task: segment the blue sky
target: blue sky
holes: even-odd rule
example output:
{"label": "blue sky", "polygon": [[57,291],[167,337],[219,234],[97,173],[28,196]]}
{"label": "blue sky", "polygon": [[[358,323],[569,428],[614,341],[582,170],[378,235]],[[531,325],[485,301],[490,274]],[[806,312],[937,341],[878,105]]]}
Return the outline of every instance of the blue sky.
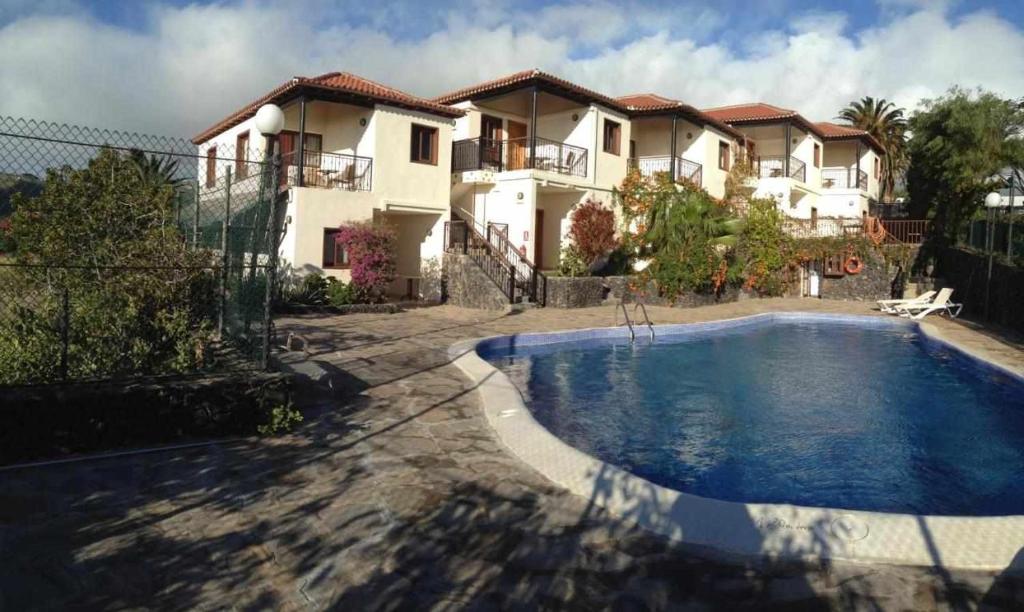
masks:
{"label": "blue sky", "polygon": [[613,95],[652,90],[702,107],[757,100],[795,108],[814,119],[830,119],[847,101],[866,95],[889,98],[909,108],[956,85],[989,88],[1007,96],[1024,97],[1024,11],[1019,0],[859,0],[804,2],[794,0],[661,2],[651,1],[569,0],[561,3],[530,0],[475,0],[465,3],[299,0],[226,1],[214,3],[166,1],[0,0],[0,113],[180,134],[198,130],[289,77],[343,69],[425,96],[534,66]]}

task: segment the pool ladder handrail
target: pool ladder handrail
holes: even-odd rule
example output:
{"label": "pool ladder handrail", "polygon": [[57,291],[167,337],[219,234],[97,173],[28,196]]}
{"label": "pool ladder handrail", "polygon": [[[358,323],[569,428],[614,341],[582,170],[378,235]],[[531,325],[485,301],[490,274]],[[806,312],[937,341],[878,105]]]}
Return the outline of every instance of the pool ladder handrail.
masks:
{"label": "pool ladder handrail", "polygon": [[636,333],[635,335],[634,321],[636,318],[636,311],[639,307],[644,317],[644,324],[648,327],[652,343],[655,338],[655,334],[654,329],[643,302],[639,300],[635,303],[633,311],[634,316],[631,320],[625,303],[624,298],[620,298],[615,313],[614,323],[617,328],[619,325],[617,318],[619,309],[623,312],[624,318],[624,323],[628,328],[630,335],[630,341],[635,343]]}
{"label": "pool ladder handrail", "polygon": [[638,299],[634,306],[633,313],[633,319],[636,320],[636,311],[639,307],[644,317],[644,322],[649,330],[651,343],[655,340],[655,333],[653,325],[647,313],[645,304],[642,300]]}
{"label": "pool ladder handrail", "polygon": [[614,326],[616,327],[620,326],[617,319],[620,308],[625,318],[625,324],[628,328],[630,335],[630,341],[635,342],[635,332],[623,299],[620,298],[614,316]]}

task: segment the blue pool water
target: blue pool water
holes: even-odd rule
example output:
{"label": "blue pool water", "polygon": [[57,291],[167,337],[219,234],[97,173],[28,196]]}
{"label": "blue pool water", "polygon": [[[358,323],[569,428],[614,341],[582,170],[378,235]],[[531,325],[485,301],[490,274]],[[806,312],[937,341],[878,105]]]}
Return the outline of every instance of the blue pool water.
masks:
{"label": "blue pool water", "polygon": [[621,337],[509,347],[508,340],[481,344],[480,355],[505,372],[519,388],[535,418],[554,434],[578,449],[663,486],[698,495],[726,500],[936,515],[1024,515],[1024,383],[918,334],[913,328],[878,322],[807,320],[762,321],[725,329],[659,337],[653,345],[639,339],[633,347]]}

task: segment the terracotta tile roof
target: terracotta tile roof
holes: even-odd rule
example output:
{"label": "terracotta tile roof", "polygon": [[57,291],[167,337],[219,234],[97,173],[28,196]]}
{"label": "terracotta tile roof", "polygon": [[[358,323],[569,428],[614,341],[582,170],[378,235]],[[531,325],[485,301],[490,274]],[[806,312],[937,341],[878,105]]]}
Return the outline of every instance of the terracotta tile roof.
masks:
{"label": "terracotta tile roof", "polygon": [[197,144],[209,139],[253,116],[262,104],[273,103],[280,104],[296,97],[301,93],[307,93],[315,98],[317,93],[349,95],[364,98],[369,102],[377,102],[384,103],[452,118],[462,116],[463,112],[448,106],[409,94],[404,92],[346,72],[332,72],[313,77],[295,77],[272,90],[194,137],[192,141]]}
{"label": "terracotta tile roof", "polygon": [[825,137],[815,123],[809,121],[796,111],[761,102],[757,102],[703,109],[703,112],[714,118],[733,125],[749,123],[757,123],[788,119],[810,132],[814,133],[820,137]]}
{"label": "terracotta tile roof", "polygon": [[840,125],[829,122],[819,122],[814,125],[821,131],[823,139],[828,140],[846,140],[861,139],[880,152],[884,150],[880,143],[867,131],[849,126]]}
{"label": "terracotta tile roof", "polygon": [[668,107],[682,104],[681,101],[669,98],[652,93],[640,93],[617,97],[616,100],[625,105],[639,109],[645,109],[665,106]]}
{"label": "terracotta tile roof", "polygon": [[511,89],[529,84],[544,84],[581,98],[600,103],[615,110],[626,111],[627,109],[613,98],[537,69],[531,69],[514,73],[506,76],[453,91],[433,99],[433,101],[442,104],[451,104],[476,98],[483,94],[487,94],[507,88]]}
{"label": "terracotta tile roof", "polygon": [[641,94],[633,94],[616,98],[619,103],[623,104],[629,109],[632,116],[655,115],[674,111],[700,125],[710,124],[720,130],[735,137],[742,137],[742,133],[725,123],[681,101],[669,98],[652,93],[643,93]]}
{"label": "terracotta tile roof", "polygon": [[800,115],[797,111],[779,107],[769,104],[759,102],[703,109],[705,113],[722,121],[730,122],[759,121],[779,119],[794,117]]}

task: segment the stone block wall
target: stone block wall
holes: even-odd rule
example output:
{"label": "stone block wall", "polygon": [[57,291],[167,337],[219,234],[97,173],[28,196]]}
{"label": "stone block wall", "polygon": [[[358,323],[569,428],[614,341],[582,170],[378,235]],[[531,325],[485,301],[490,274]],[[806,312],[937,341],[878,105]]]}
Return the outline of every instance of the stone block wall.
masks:
{"label": "stone block wall", "polygon": [[443,260],[444,280],[444,291],[448,304],[460,307],[487,310],[504,310],[510,307],[509,301],[503,292],[469,256],[456,253],[446,253]]}
{"label": "stone block wall", "polygon": [[897,273],[897,269],[888,265],[886,261],[879,255],[865,260],[863,270],[857,274],[847,274],[841,277],[821,277],[820,294],[823,299],[851,301],[872,301],[890,298],[892,293],[892,284]]}
{"label": "stone block wall", "polygon": [[606,292],[604,279],[600,277],[561,277],[553,276],[547,278],[547,293],[546,306],[554,308],[579,308],[599,306],[604,302]]}

